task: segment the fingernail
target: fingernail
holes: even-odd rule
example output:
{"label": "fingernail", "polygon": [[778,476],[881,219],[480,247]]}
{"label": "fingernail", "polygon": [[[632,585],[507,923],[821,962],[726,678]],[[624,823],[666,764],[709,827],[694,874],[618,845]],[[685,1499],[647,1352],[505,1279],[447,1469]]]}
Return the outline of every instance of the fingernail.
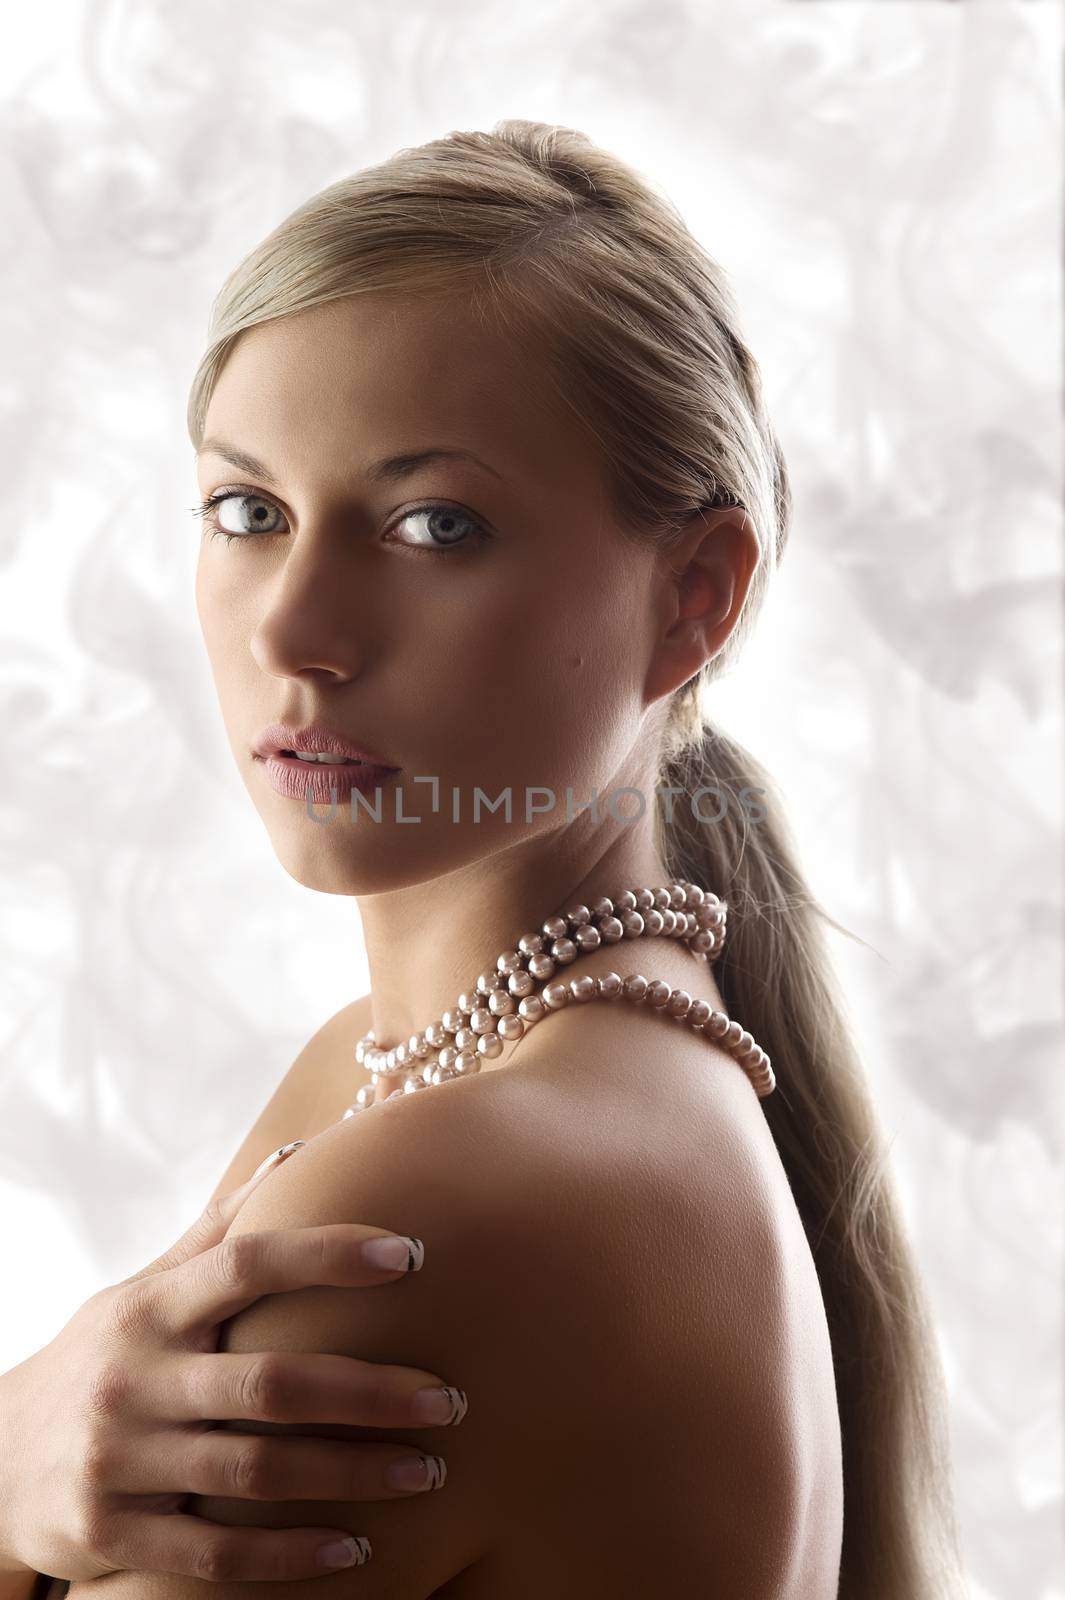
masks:
{"label": "fingernail", "polygon": [[329,1568],[337,1568],[355,1566],[364,1564],[370,1560],[372,1552],[369,1540],[362,1536],[353,1536],[340,1541],[335,1541],[321,1546],[317,1553],[317,1561],[319,1565]]}
{"label": "fingernail", "polygon": [[419,1455],[400,1459],[386,1469],[385,1478],[387,1487],[411,1491],[423,1491],[442,1487],[446,1479],[447,1469],[443,1458],[433,1455]]}
{"label": "fingernail", "polygon": [[467,1397],[461,1389],[450,1387],[427,1387],[416,1392],[412,1398],[412,1414],[417,1421],[442,1425],[455,1425],[464,1418],[468,1409]]}
{"label": "fingernail", "polygon": [[404,1236],[383,1236],[364,1242],[361,1248],[363,1258],[373,1266],[387,1270],[419,1271],[424,1259],[424,1245],[420,1239]]}
{"label": "fingernail", "polygon": [[274,1165],[278,1165],[297,1149],[304,1145],[306,1141],[296,1140],[271,1153],[256,1169],[248,1181],[252,1182]]}

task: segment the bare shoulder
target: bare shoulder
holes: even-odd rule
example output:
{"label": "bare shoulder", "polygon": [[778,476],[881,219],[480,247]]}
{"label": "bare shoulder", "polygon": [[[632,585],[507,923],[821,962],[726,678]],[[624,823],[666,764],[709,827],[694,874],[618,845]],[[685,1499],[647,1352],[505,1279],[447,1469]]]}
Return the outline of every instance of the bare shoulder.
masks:
{"label": "bare shoulder", "polygon": [[[552,1309],[550,1326],[538,1328],[537,1347],[558,1371],[565,1413],[576,1418],[622,1482],[570,1478],[555,1510],[576,1543],[587,1518],[616,1540],[634,1526],[652,1532],[655,1554],[647,1565],[647,1593],[667,1576],[679,1587],[701,1583],[728,1600],[727,1571],[742,1574],[737,1594],[835,1596],[842,1529],[842,1458],[831,1343],[817,1273],[788,1180],[759,1101],[741,1068],[719,1047],[640,1008],[580,1005],[530,1033],[524,1063],[498,1073],[497,1095],[481,1099],[489,1136],[504,1153],[514,1192],[514,1226],[532,1275],[531,1298]],[[558,1426],[543,1433],[542,1447],[557,1459]],[[633,1583],[629,1549],[618,1590]]]}
{"label": "bare shoulder", "polygon": [[293,1062],[289,1075],[306,1090],[306,1080],[316,1076],[338,1060],[349,1061],[352,1074],[356,1072],[354,1046],[371,1025],[371,997],[368,993],[348,1003],[334,1013],[312,1034]]}
{"label": "bare shoulder", "polygon": [[[707,1585],[729,1600],[725,1572],[743,1574],[736,1592],[751,1600],[785,1591],[833,1596],[842,1510],[831,1356],[816,1277],[797,1218],[788,1225],[750,1111],[757,1098],[732,1059],[673,1029],[657,1084],[640,1071],[652,1040],[660,1058],[667,1025],[652,1016],[642,1022],[588,1007],[529,1040],[524,1064],[382,1103],[326,1132],[288,1165],[269,1180],[283,1213],[286,1186],[321,1196],[319,1221],[354,1219],[423,1238],[427,1265],[404,1290],[411,1324],[401,1340],[380,1298],[360,1311],[360,1354],[374,1360],[411,1361],[469,1389],[470,1411],[460,1445],[485,1518],[478,1575],[485,1593],[530,1594],[632,1594]],[[507,1455],[507,1475],[485,1471],[497,1451]],[[480,1600],[472,1573],[460,1595]],[[634,1528],[648,1541],[634,1549]]]}
{"label": "bare shoulder", "polygon": [[311,1036],[297,1054],[221,1176],[211,1198],[217,1198],[242,1184],[270,1152],[296,1138],[308,1139],[338,1117],[337,1098],[341,1091],[337,1075],[342,1066],[346,1067],[344,1087],[352,1099],[363,1081],[370,1080],[354,1062],[354,1045],[370,1026],[371,997],[365,994],[332,1014]]}

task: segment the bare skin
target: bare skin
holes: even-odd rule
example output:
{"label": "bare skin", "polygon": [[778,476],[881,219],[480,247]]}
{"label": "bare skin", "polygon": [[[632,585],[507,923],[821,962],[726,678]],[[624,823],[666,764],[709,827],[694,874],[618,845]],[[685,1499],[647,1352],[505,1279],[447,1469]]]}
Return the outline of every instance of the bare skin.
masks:
{"label": "bare skin", "polygon": [[[775,1555],[787,1551],[791,1569],[781,1592],[808,1600],[835,1600],[843,1512],[840,1441],[829,1340],[817,1281],[790,1190],[759,1103],[736,1062],[716,1047],[644,1010],[590,1004],[554,1015],[508,1051],[507,1066],[439,1091],[467,1096],[473,1126],[479,1104],[498,1159],[516,1166],[536,1200],[545,1237],[562,1240],[580,1215],[583,1256],[596,1260],[603,1279],[626,1284],[626,1317],[609,1331],[610,1364],[620,1372],[639,1373],[647,1407],[632,1429],[633,1449],[656,1462],[657,1494],[645,1503],[619,1497],[625,1469],[615,1445],[614,1477],[589,1474],[575,1497],[567,1452],[529,1461],[528,1526],[502,1528],[489,1554],[434,1591],[443,1600],[519,1600],[636,1592],[653,1569],[653,1592],[681,1596],[702,1591],[691,1575],[707,1573],[698,1537],[713,1543],[703,1488],[708,1447],[730,1454],[730,1441],[705,1420],[725,1379],[720,1360],[721,1339],[736,1318],[751,1324],[739,1357],[747,1362],[754,1341],[774,1382],[761,1415],[743,1411],[743,1428],[763,1433],[764,1468],[750,1488],[752,1513]],[[290,1136],[313,1140],[334,1130],[361,1079],[351,1053],[371,1011],[367,995],[333,1018],[303,1087],[243,1153],[242,1171]],[[595,952],[581,965],[592,972],[642,970],[713,1002],[717,992],[707,967],[672,942],[658,939]],[[551,1365],[555,1414],[569,1419],[560,1442],[587,1421],[588,1399]],[[431,1542],[445,1506],[422,1502],[402,1507],[404,1537]],[[802,1512],[783,1493],[775,1461],[788,1453],[802,1487]],[[653,1558],[629,1548],[619,1557],[615,1535],[627,1526],[655,1540]],[[587,1327],[597,1327],[596,1292],[586,1264],[573,1275],[574,1302],[587,1286]],[[680,1192],[687,1224],[678,1230],[660,1226],[655,1215],[675,1214]],[[778,1266],[764,1281],[764,1248]],[[507,1373],[507,1351],[500,1349],[501,1377]],[[558,1483],[557,1502],[541,1486]],[[654,1273],[638,1268],[654,1255]],[[340,1438],[352,1430],[320,1430]]]}
{"label": "bare skin", "polygon": [[[759,553],[755,532],[741,508],[697,514],[668,556],[627,544],[612,520],[599,445],[558,403],[537,364],[484,333],[458,303],[378,295],[331,303],[254,329],[240,339],[212,395],[198,468],[201,495],[236,492],[214,515],[226,531],[250,530],[232,543],[204,534],[195,587],[199,614],[232,753],[282,866],[301,884],[357,902],[372,990],[332,1022],[282,1085],[218,1188],[231,1187],[276,1145],[332,1129],[366,1077],[353,1065],[353,1042],[371,1027],[384,1043],[404,1039],[447,1009],[494,957],[553,910],[625,887],[668,883],[652,834],[655,757],[669,697],[723,647],[739,617]],[[756,1173],[758,1213],[795,1265],[781,1347],[781,1368],[796,1378],[796,1429],[815,1518],[794,1535],[794,1595],[833,1596],[842,1512],[838,1428],[824,1310],[791,1195],[758,1101],[736,1063],[705,1041],[650,1014],[593,1004],[549,1019],[458,1088],[519,1117],[542,1116],[545,1184],[563,1214],[585,1197],[566,1193],[564,1156],[578,1126],[585,1151],[610,1161],[653,1152],[657,1182],[679,1184],[718,1223],[730,1203],[725,1166]],[[326,828],[268,785],[251,743],[272,722],[328,723],[401,768],[403,823],[387,798],[380,824],[341,805]],[[561,1594],[559,1572],[582,1594],[581,1561],[596,1573],[585,1521],[567,1526],[560,1507],[550,1570],[534,1568],[525,1539],[447,1584],[448,1600]],[[673,1324],[699,1327],[708,1313],[682,1237],[649,1286],[618,1238],[618,1269],[632,1275],[633,1328],[656,1325],[665,1296]],[[722,1006],[711,969],[669,940],[643,940],[581,958],[580,972],[639,970]],[[370,463],[439,446],[473,451],[485,464],[438,459],[391,483],[372,477]],[[667,1429],[696,1483],[705,1437]],[[615,1191],[586,1225],[607,1240],[625,1195]],[[474,788],[493,798],[509,787],[514,811],[472,815]],[[461,537],[441,553],[430,531],[450,512]],[[554,809],[527,817],[524,796],[535,787],[554,793]],[[226,462],[228,446],[262,462],[266,474]],[[625,787],[645,797],[642,818],[631,794],[610,810],[606,797]],[[439,779],[438,810],[415,775]],[[583,1049],[590,1025],[612,1048]],[[430,1510],[410,1506],[412,1535]],[[685,1517],[699,1521],[697,1487]]]}

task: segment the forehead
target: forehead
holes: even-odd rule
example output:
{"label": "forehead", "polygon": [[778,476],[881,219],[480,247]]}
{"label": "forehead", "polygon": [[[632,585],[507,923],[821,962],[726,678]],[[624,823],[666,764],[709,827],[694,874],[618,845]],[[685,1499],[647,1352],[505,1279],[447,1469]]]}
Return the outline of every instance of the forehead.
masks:
{"label": "forehead", "polygon": [[253,327],[239,337],[210,396],[205,434],[221,436],[262,458],[279,474],[315,472],[347,482],[356,462],[423,445],[466,447],[485,457],[509,482],[536,477],[588,491],[602,486],[603,461],[595,439],[554,392],[546,365],[503,334],[484,328],[458,296],[374,294],[337,300]]}

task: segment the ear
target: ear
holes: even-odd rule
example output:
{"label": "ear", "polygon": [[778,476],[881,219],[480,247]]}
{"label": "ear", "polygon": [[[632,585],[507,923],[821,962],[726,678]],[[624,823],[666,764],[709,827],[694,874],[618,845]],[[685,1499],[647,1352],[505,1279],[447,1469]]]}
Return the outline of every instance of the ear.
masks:
{"label": "ear", "polygon": [[679,539],[663,552],[655,565],[654,586],[658,623],[655,647],[644,690],[649,704],[681,687],[722,649],[740,617],[760,556],[760,543],[749,512],[741,506],[704,509],[693,516]]}

